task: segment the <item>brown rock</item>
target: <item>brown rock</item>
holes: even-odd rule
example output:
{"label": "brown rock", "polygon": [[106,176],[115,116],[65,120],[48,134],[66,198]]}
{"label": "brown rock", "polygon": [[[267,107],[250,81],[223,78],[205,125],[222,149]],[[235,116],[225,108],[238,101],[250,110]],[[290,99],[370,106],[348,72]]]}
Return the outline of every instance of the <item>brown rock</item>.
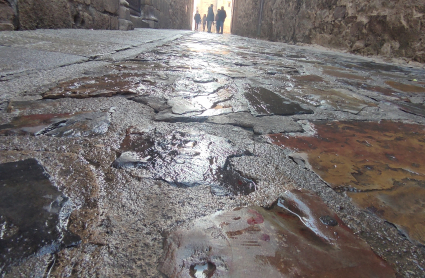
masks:
{"label": "brown rock", "polygon": [[237,208],[232,211],[218,213],[198,220],[188,228],[180,228],[170,233],[166,239],[164,257],[160,270],[169,277],[216,277],[373,277],[396,277],[394,270],[384,261],[373,253],[366,243],[354,235],[348,227],[315,195],[306,191],[291,190],[286,192],[271,208],[251,207]]}
{"label": "brown rock", "polygon": [[71,15],[69,2],[65,0],[53,0],[49,1],[39,0],[18,0],[19,12],[20,29],[52,28],[71,28],[73,21]]}

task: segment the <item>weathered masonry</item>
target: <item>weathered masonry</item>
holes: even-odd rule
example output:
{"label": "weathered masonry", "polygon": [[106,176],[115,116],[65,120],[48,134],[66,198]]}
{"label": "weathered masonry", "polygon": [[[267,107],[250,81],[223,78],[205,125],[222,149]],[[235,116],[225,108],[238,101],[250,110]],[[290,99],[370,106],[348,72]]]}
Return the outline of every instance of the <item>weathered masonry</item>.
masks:
{"label": "weathered masonry", "polygon": [[348,0],[234,0],[234,6],[232,28],[232,33],[240,35],[290,43],[301,43],[316,44],[328,47],[337,48],[364,55],[379,55],[389,57],[404,57],[425,63],[425,6],[423,0],[396,0],[392,1],[370,0],[360,0],[356,1]]}
{"label": "weathered masonry", "polygon": [[175,29],[190,29],[192,21],[193,1],[189,0],[0,0],[0,31],[5,30],[23,30],[43,28],[74,28],[95,29],[130,30],[136,27],[166,28]]}

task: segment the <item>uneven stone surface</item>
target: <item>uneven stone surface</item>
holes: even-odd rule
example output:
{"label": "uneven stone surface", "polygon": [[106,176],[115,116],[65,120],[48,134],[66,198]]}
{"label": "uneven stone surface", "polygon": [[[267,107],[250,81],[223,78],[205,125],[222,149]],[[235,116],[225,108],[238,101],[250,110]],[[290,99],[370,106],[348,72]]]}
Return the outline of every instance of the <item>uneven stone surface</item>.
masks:
{"label": "uneven stone surface", "polygon": [[425,147],[423,139],[425,134],[424,127],[420,125],[401,124],[396,122],[383,121],[379,123],[373,122],[344,122],[318,123],[313,127],[318,133],[313,137],[287,137],[279,134],[270,136],[273,143],[293,149],[299,152],[308,152],[308,162],[314,171],[318,174],[335,189],[349,191],[348,195],[362,207],[395,224],[412,240],[421,244],[425,244],[425,226],[421,224],[425,219],[424,203],[425,191],[423,187],[425,180]]}
{"label": "uneven stone surface", "polygon": [[[313,48],[256,40],[235,36],[167,30],[140,29],[130,32],[65,29],[0,33],[2,67],[0,71],[0,165],[36,161],[54,189],[68,199],[66,230],[80,238],[79,244],[67,244],[45,252],[16,253],[16,259],[6,256],[6,263],[0,266],[1,277],[173,277],[175,269],[187,277],[215,275],[232,271],[246,277],[260,270],[263,276],[314,276],[311,269],[326,276],[424,277],[425,250],[420,240],[422,233],[422,163],[424,115],[424,68],[411,63],[391,63]],[[303,147],[318,152],[323,145],[327,152],[319,155],[328,172],[317,173],[307,154],[295,154],[293,148],[273,144],[271,138],[309,143]],[[168,249],[162,243],[174,241],[180,232],[198,229],[180,249]],[[207,251],[201,247],[184,265],[178,262],[197,246],[204,247],[205,241],[198,241],[198,236],[220,246]],[[242,252],[248,260],[242,261],[235,256],[217,260],[226,253],[206,257],[229,245],[234,247],[230,252]],[[322,173],[335,174],[338,182],[353,169],[349,184],[335,185],[321,177]],[[215,224],[223,215],[241,214]],[[217,233],[201,228],[205,222]],[[321,133],[322,128],[334,130],[329,135]],[[237,262],[243,267],[235,269],[229,262]],[[339,149],[344,149],[340,156],[331,155]],[[18,180],[22,175],[14,172],[11,177]],[[28,55],[14,56],[13,51]],[[361,156],[352,157],[357,149]],[[40,50],[44,55],[31,55]],[[87,4],[85,0],[74,3]]]}
{"label": "uneven stone surface", "polygon": [[198,220],[188,227],[179,228],[168,235],[165,244],[165,252],[161,269],[168,277],[259,277],[265,275],[269,277],[294,277],[298,276],[319,277],[380,277],[396,277],[396,273],[380,258],[375,255],[366,243],[357,238],[347,226],[312,193],[294,190],[285,192],[279,200],[270,208],[266,209],[259,207],[246,207],[236,208],[231,211],[219,212],[213,215]]}

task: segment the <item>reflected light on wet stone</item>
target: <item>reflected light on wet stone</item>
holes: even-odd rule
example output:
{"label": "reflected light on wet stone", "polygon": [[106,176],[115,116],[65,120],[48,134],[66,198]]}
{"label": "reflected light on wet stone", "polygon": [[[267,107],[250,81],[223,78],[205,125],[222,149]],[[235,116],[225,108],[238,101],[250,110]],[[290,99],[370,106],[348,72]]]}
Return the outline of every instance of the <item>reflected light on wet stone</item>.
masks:
{"label": "reflected light on wet stone", "polygon": [[260,115],[284,115],[307,114],[312,114],[313,111],[303,108],[297,103],[289,101],[281,97],[269,90],[261,87],[250,87],[245,94],[246,99],[249,101],[250,105],[255,112]]}
{"label": "reflected light on wet stone", "polygon": [[228,162],[228,158],[237,155],[243,155],[244,153],[236,149],[224,138],[206,134],[194,133],[174,132],[171,134],[156,134],[153,136],[145,134],[130,133],[125,138],[121,144],[119,157],[113,162],[112,166],[119,169],[132,169],[143,168],[149,170],[152,174],[154,178],[164,180],[171,184],[180,187],[189,187],[201,185],[210,185],[212,194],[217,195],[247,195],[255,190],[255,182],[242,176],[231,168]]}
{"label": "reflected light on wet stone", "polygon": [[40,114],[15,117],[9,124],[0,125],[0,135],[42,135],[58,137],[90,137],[105,134],[108,130],[110,124],[110,120],[108,114],[104,112],[85,112],[87,113],[67,114]]}
{"label": "reflected light on wet stone", "polygon": [[[354,235],[348,227],[323,203],[319,197],[310,192],[293,190],[285,193],[271,208],[265,209],[261,207],[241,207],[232,211],[220,212],[197,220],[189,226],[176,229],[169,234],[164,245],[164,255],[160,269],[165,274],[171,277],[188,277],[193,271],[193,266],[210,264],[215,266],[214,277],[349,277],[396,277],[394,270],[380,258],[376,256],[366,243]],[[330,218],[338,225],[326,225],[319,219],[323,216]]]}
{"label": "reflected light on wet stone", "polygon": [[[284,147],[293,149],[297,152],[304,152],[308,154],[308,161],[314,171],[336,190],[347,190],[355,202],[363,208],[370,211],[395,224],[413,240],[425,244],[425,226],[417,224],[425,222],[424,198],[425,200],[425,152],[424,127],[419,125],[403,124],[387,121],[377,122],[344,122],[314,123],[317,134],[313,137],[290,137],[280,134],[269,135],[273,143]],[[405,202],[399,202],[397,198],[403,199]]]}
{"label": "reflected light on wet stone", "polygon": [[132,95],[141,94],[147,90],[153,84],[150,79],[145,78],[145,75],[127,73],[123,74],[113,75],[108,75],[97,77],[84,77],[60,83],[57,87],[51,89],[42,95],[44,99],[71,98],[107,97],[115,95]]}

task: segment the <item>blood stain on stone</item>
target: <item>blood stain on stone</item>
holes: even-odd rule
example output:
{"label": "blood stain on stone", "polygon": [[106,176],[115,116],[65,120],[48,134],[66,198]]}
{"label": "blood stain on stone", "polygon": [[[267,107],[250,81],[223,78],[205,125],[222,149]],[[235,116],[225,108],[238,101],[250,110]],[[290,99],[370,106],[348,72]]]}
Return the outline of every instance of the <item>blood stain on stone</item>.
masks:
{"label": "blood stain on stone", "polygon": [[285,99],[281,97],[269,90],[261,87],[250,87],[245,94],[246,99],[249,101],[250,105],[255,113],[262,115],[284,115],[307,114],[311,114],[314,112],[310,110],[302,108],[299,104]]}
{"label": "blood stain on stone", "polygon": [[[273,143],[288,148],[307,153],[309,162],[315,172],[319,175],[336,190],[347,190],[355,202],[365,209],[373,205],[381,211],[380,216],[396,225],[414,241],[425,244],[425,227],[420,227],[419,223],[425,221],[425,210],[418,211],[417,198],[425,199],[425,167],[421,166],[425,164],[425,143],[423,139],[425,135],[424,127],[420,125],[408,124],[386,121],[378,122],[334,122],[328,123],[318,122],[314,124],[317,134],[313,137],[287,137],[281,134],[269,135]],[[383,202],[384,198],[396,200],[397,196],[406,201],[402,203],[393,201]]]}

